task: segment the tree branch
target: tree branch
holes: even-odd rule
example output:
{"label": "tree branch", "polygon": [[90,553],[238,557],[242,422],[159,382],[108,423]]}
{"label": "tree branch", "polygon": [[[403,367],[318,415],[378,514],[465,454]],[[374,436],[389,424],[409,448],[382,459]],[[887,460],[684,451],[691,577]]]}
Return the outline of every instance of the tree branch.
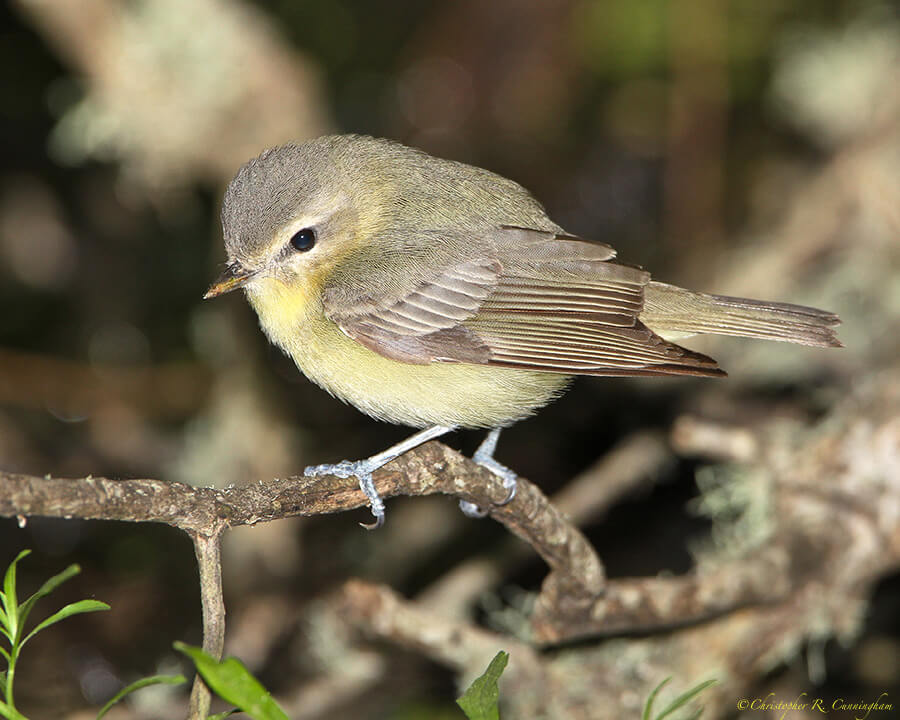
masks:
{"label": "tree branch", "polygon": [[[252,524],[287,517],[327,514],[362,507],[367,502],[354,478],[304,477],[267,480],[228,489],[196,488],[177,482],[167,482],[151,479],[116,480],[105,478],[58,479],[0,472],[0,517],[37,516],[166,523],[196,536],[212,537],[220,528]],[[535,485],[520,477],[516,499],[504,506],[496,505],[505,498],[506,490],[493,474],[440,443],[429,443],[406,454],[374,473],[376,486],[381,496],[447,494],[490,508],[490,515],[532,546],[541,555],[566,590],[581,598],[593,597],[603,589],[603,568],[591,545]]]}
{"label": "tree branch", "polygon": [[[667,465],[675,459],[666,439],[661,433],[641,431],[624,439],[592,465],[575,477],[549,500],[572,523],[578,526],[597,521],[620,499],[629,493],[653,483]],[[442,614],[457,617],[466,615],[478,596],[515,572],[525,562],[532,557],[530,548],[506,535],[488,554],[475,556],[446,572],[416,597],[416,601],[433,609],[439,608]]]}
{"label": "tree branch", "polygon": [[510,653],[510,668],[504,675],[504,691],[515,694],[526,692],[531,696],[539,688],[545,687],[544,663],[532,647],[507,636],[500,635],[477,627],[469,623],[450,620],[434,614],[406,600],[389,588],[360,580],[350,580],[339,591],[337,614],[349,620],[368,635],[387,640],[418,651],[464,673],[470,673],[474,669],[483,670],[494,655],[502,649]]}
{"label": "tree branch", "polygon": [[709,620],[743,607],[772,603],[784,598],[790,590],[790,579],[781,563],[784,553],[773,551],[705,573],[695,571],[679,577],[628,578],[610,581],[602,595],[580,605],[556,590],[542,592],[532,618],[535,640],[544,643],[557,643],[568,640],[629,632],[643,633],[671,629]]}

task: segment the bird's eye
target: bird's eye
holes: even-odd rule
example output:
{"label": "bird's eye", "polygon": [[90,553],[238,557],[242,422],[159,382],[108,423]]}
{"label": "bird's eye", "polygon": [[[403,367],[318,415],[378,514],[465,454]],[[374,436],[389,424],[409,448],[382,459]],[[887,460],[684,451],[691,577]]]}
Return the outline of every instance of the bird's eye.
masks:
{"label": "bird's eye", "polygon": [[311,228],[305,228],[298,231],[291,237],[290,244],[295,251],[305,252],[311,250],[314,246],[316,242],[316,236],[315,231]]}

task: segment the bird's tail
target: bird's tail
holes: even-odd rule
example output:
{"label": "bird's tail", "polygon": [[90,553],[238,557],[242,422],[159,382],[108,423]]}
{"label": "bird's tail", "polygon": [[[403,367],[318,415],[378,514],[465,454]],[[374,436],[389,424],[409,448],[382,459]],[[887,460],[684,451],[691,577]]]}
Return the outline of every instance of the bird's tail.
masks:
{"label": "bird's tail", "polygon": [[819,347],[843,347],[834,330],[841,322],[836,314],[805,306],[699,293],[663,283],[651,282],[645,288],[644,307],[639,318],[642,322],[665,339],[672,340],[698,334],[714,334],[775,340]]}

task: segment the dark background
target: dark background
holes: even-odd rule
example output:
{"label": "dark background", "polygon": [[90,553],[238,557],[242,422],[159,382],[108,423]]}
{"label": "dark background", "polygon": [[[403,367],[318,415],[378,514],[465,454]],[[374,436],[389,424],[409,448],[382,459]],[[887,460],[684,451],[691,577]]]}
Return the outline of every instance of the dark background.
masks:
{"label": "dark background", "polygon": [[[614,244],[622,260],[647,266],[657,278],[711,291],[812,304],[841,314],[846,351],[834,352],[726,339],[704,340],[691,345],[715,355],[731,373],[729,380],[578,380],[565,398],[504,434],[497,457],[551,492],[630,433],[646,429],[668,430],[676,416],[693,411],[726,422],[754,424],[774,415],[816,419],[868,373],[896,364],[900,305],[898,144],[900,21],[890,3],[801,1],[485,2],[161,2],[42,4],[20,0],[0,7],[0,154],[0,467],[6,471],[63,476],[149,477],[215,486],[298,473],[306,464],[366,456],[405,436],[407,429],[380,425],[314,388],[265,340],[250,309],[237,294],[207,304],[199,300],[224,260],[217,209],[224,186],[241,163],[267,146],[336,131],[386,136],[499,172],[527,186],[567,230]],[[0,566],[26,546],[35,552],[20,568],[26,590],[73,561],[84,569],[55,602],[93,596],[112,604],[112,612],[69,621],[35,641],[21,665],[17,695],[24,710],[40,718],[98,704],[122,681],[179,665],[171,641],[199,642],[199,609],[192,549],[183,534],[161,527],[33,519],[23,528],[0,520]],[[298,622],[306,606],[352,575],[368,577],[412,595],[470,554],[503,538],[498,525],[462,518],[450,499],[390,500],[387,528],[371,535],[357,528],[365,513],[277,523],[230,533],[224,554],[230,632],[269,638],[251,666],[276,693],[320,671]],[[613,577],[686,571],[708,523],[689,510],[697,462],[682,457],[651,491],[624,503],[588,531]],[[876,697],[900,672],[899,582],[895,576],[876,592],[863,635],[851,647],[825,646],[830,691]],[[388,679],[348,705],[346,717],[454,717],[452,675],[410,654],[390,650]],[[534,590],[545,570],[536,560],[502,587]],[[800,689],[810,687],[802,657],[772,677]],[[481,438],[462,433],[448,441],[470,452]],[[259,616],[280,618],[275,630],[258,629]],[[230,636],[232,651],[246,658],[247,646]]]}

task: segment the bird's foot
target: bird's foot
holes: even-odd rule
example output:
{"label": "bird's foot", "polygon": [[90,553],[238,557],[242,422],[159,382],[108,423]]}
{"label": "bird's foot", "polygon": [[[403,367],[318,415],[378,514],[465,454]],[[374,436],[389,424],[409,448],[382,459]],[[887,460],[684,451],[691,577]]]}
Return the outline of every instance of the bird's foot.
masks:
{"label": "bird's foot", "polygon": [[[495,504],[503,507],[514,499],[517,487],[517,474],[509,468],[496,461],[493,456],[496,447],[500,432],[499,428],[491,431],[473,455],[473,461],[488,470],[502,481],[507,493],[505,500]],[[459,504],[461,510],[467,517],[481,518],[486,515],[487,511],[468,501],[461,500]]]}
{"label": "bird's foot", "polygon": [[383,526],[385,515],[385,506],[374,485],[373,472],[404,453],[425,442],[452,431],[454,427],[446,426],[434,426],[424,429],[379,453],[363,460],[355,461],[344,460],[336,464],[328,464],[308,467],[305,471],[305,475],[318,476],[330,475],[342,478],[357,477],[360,488],[369,500],[371,511],[375,518],[375,523],[360,525],[367,530],[373,530]]}
{"label": "bird's foot", "polygon": [[360,523],[361,527],[371,531],[383,526],[385,515],[385,504],[374,486],[373,472],[384,463],[377,464],[369,459],[365,460],[353,461],[345,460],[335,464],[325,464],[307,467],[303,473],[308,476],[333,476],[341,478],[354,477],[358,479],[360,489],[367,496],[375,522],[370,524]]}

